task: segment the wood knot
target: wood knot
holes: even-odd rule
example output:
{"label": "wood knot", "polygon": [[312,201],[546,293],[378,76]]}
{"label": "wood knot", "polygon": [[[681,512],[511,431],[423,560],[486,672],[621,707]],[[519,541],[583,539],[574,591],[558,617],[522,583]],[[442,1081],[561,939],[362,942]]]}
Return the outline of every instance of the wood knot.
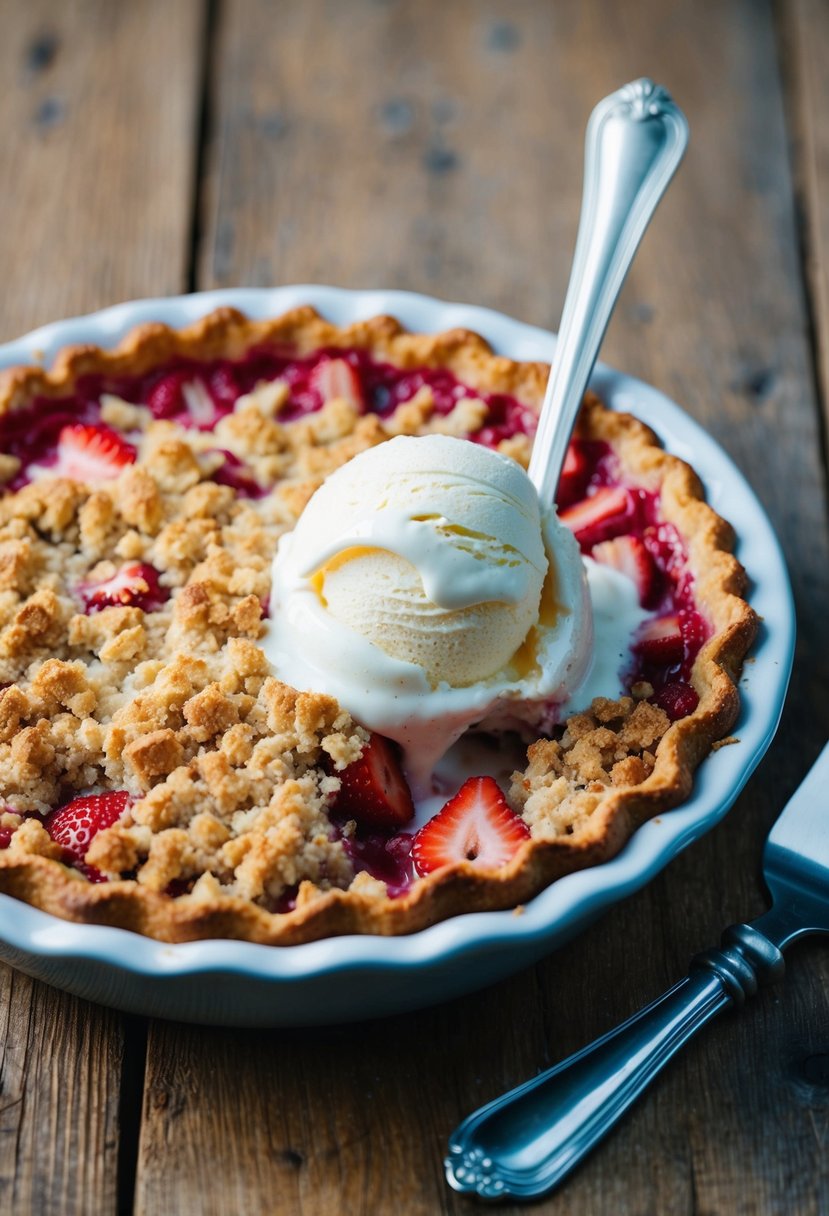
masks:
{"label": "wood knot", "polygon": [[305,1157],[301,1152],[293,1148],[279,1149],[274,1154],[277,1161],[297,1169],[301,1168],[305,1163]]}

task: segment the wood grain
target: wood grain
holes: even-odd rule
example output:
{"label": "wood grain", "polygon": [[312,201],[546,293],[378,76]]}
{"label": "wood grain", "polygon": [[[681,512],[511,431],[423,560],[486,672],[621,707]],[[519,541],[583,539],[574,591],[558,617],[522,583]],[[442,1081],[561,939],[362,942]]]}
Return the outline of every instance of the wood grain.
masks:
{"label": "wood grain", "polygon": [[[94,0],[53,4],[46,0],[6,0],[0,6],[0,178],[0,263],[4,271],[0,300],[0,337],[16,336],[36,324],[74,312],[94,309],[125,297],[183,290],[189,255],[202,7],[200,0],[146,0],[126,6]],[[137,1051],[140,1088],[142,1035],[116,1014],[62,994],[0,966],[0,1212],[36,1216],[104,1216],[118,1209],[119,1168],[130,1190],[134,1144],[119,1145],[121,1120],[129,1126],[129,1102],[140,1103],[140,1092],[119,1093],[125,1052]]]}
{"label": "wood grain", "polygon": [[63,995],[3,966],[0,972],[0,1211],[7,1213],[104,1213],[116,1211],[118,1133],[118,1081],[125,1040],[118,1015]]}
{"label": "wood grain", "polygon": [[[654,381],[709,427],[751,479],[779,531],[792,572],[802,622],[796,673],[785,719],[774,751],[724,824],[674,862],[661,877],[547,962],[475,997],[380,1024],[315,1034],[214,1031],[157,1025],[151,1030],[136,1210],[348,1213],[469,1211],[444,1185],[440,1162],[449,1131],[474,1106],[602,1033],[684,973],[690,954],[715,942],[723,926],[762,909],[759,863],[763,834],[829,731],[825,487],[772,13],[763,1],[618,5],[609,0],[545,2],[334,1],[275,6],[262,0],[230,0],[222,6],[214,58],[199,286],[319,280],[353,286],[406,287],[499,307],[537,323],[556,324],[563,296],[580,200],[582,127],[595,100],[643,70],[670,86],[692,121],[693,148],[639,255],[607,339],[607,360]],[[793,955],[788,984],[714,1026],[674,1064],[645,1101],[560,1194],[537,1210],[560,1213],[818,1213],[829,1208],[829,1025],[827,952],[806,946]]]}
{"label": "wood grain", "polygon": [[132,297],[170,294],[186,287],[194,182],[203,0],[135,0],[127,5],[100,0],[71,0],[57,5],[47,0],[3,0],[0,10],[3,91],[0,97],[0,176],[5,185],[0,202],[0,244],[5,286],[0,304],[0,339],[18,336],[35,325]]}
{"label": "wood grain", "polygon": [[[576,11],[572,5],[408,2],[376,4],[369,0],[328,1],[276,7],[267,0],[233,0],[222,6],[218,71],[205,201],[205,235],[198,267],[201,287],[305,281],[412,289],[493,305],[538,322],[557,320],[574,234],[575,212],[559,205],[560,178],[580,140],[584,114],[570,93],[572,67],[548,70],[548,48],[566,44]],[[550,197],[537,204],[542,183],[552,188]],[[561,112],[562,96],[572,113]]]}
{"label": "wood grain", "polygon": [[802,240],[808,277],[816,358],[820,381],[825,426],[829,426],[829,129],[825,117],[829,111],[829,80],[825,69],[829,58],[829,7],[820,0],[792,0],[779,4],[778,23],[781,36],[781,50],[789,97],[791,133],[797,179],[803,214]]}

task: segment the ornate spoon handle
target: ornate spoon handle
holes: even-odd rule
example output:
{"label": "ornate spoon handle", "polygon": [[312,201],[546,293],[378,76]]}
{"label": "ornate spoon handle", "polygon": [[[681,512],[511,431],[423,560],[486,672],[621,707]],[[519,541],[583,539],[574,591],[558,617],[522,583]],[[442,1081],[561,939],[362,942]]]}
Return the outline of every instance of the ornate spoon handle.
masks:
{"label": "ornate spoon handle", "polygon": [[[783,977],[784,959],[774,942],[750,925],[735,925],[723,933],[723,949],[708,951],[693,958],[689,976],[625,1023],[576,1054],[472,1114],[452,1134],[445,1166],[448,1183],[456,1190],[491,1199],[539,1197],[557,1185],[616,1122],[674,1054],[698,1030],[728,1004],[740,1005],[762,983]],[[763,920],[764,928],[770,928],[771,915]]]}
{"label": "ornate spoon handle", "polygon": [[688,144],[688,125],[684,115],[664,89],[645,78],[628,84],[599,103],[590,117],[586,135],[584,184],[581,217],[572,269],[551,373],[528,471],[544,505],[554,502],[569,439],[607,324],[641,237]]}

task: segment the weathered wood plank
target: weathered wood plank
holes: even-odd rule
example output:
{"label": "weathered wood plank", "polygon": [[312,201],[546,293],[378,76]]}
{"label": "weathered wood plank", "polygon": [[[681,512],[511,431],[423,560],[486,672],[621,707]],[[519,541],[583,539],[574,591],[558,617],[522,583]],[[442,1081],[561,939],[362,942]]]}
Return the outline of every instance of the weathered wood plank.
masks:
{"label": "weathered wood plank", "polygon": [[[657,383],[710,428],[752,478],[788,554],[801,613],[800,652],[789,706],[774,753],[726,821],[642,892],[548,962],[482,995],[390,1022],[323,1034],[192,1031],[157,1024],[151,1031],[137,1210],[289,1212],[466,1211],[444,1186],[440,1162],[448,1132],[471,1108],[605,1031],[683,973],[690,954],[715,942],[723,925],[760,911],[759,861],[763,834],[827,733],[827,655],[823,644],[828,562],[825,503],[783,112],[769,5],[755,2],[615,5],[609,0],[510,3],[316,2],[278,8],[261,0],[230,0],[223,6],[213,94],[214,131],[208,158],[200,286],[309,280],[406,287],[492,305],[540,323],[556,324],[563,296],[580,198],[582,128],[593,102],[640,70],[669,85],[692,120],[693,148],[643,247],[608,336],[606,358]],[[826,954],[806,947],[795,956],[787,986],[710,1029],[659,1082],[650,1096],[557,1198],[537,1209],[556,1213],[819,1212],[829,1204]]]}
{"label": "weathered wood plank", "polygon": [[336,2],[275,6],[267,0],[232,0],[222,9],[220,70],[216,85],[214,141],[206,186],[206,229],[199,266],[200,287],[309,281],[404,288],[489,304],[529,319],[555,321],[570,259],[575,217],[571,207],[560,206],[560,181],[582,139],[583,110],[570,98],[563,113],[558,94],[567,92],[567,81],[548,69],[548,48],[566,44],[575,18],[568,5],[443,4]]}
{"label": "weathered wood plank", "polygon": [[36,324],[136,296],[174,293],[186,287],[193,194],[203,0],[180,0],[171,6],[160,0],[141,0],[124,6],[101,0],[73,0],[56,6],[47,0],[5,0],[0,4],[1,56],[4,86],[0,100],[0,175],[5,184],[0,203],[0,256],[5,284],[0,309],[0,339],[19,335]]}
{"label": "weathered wood plank", "polygon": [[116,1211],[118,1132],[118,1086],[124,1040],[119,1016],[52,990],[3,966],[0,970],[0,1079],[3,1088],[0,1109],[0,1210],[9,1213],[107,1213]]}
{"label": "weathered wood plank", "polygon": [[[83,0],[56,5],[46,0],[5,0],[0,6],[0,130],[0,179],[0,264],[3,269],[0,336],[13,337],[38,323],[133,296],[183,290],[186,285],[196,122],[202,0],[145,0],[129,5]],[[121,1017],[28,980],[4,966],[0,971],[0,1211],[48,1216],[103,1216],[118,1210],[119,1090],[124,1053],[135,1046]],[[128,1150],[120,1163],[130,1173]]]}
{"label": "weathered wood plank", "polygon": [[829,10],[823,0],[791,0],[777,5],[785,76],[788,86],[791,136],[797,181],[803,212],[803,239],[811,300],[812,320],[825,423],[829,426],[829,204],[829,125],[825,119],[829,109],[829,81],[825,70],[829,58]]}

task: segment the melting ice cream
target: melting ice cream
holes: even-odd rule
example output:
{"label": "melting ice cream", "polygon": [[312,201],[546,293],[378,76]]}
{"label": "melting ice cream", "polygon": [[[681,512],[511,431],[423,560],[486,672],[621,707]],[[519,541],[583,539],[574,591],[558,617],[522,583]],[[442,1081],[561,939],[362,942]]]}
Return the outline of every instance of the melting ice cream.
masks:
{"label": "melting ice cream", "polygon": [[296,687],[330,692],[364,725],[400,742],[412,782],[424,788],[437,760],[469,726],[550,725],[587,672],[592,648],[592,617],[586,576],[576,542],[551,509],[541,511],[534,485],[516,462],[470,441],[437,436],[396,438],[361,454],[333,474],[311,499],[293,532],[282,538],[274,563],[272,623],[264,647],[278,677]]}

